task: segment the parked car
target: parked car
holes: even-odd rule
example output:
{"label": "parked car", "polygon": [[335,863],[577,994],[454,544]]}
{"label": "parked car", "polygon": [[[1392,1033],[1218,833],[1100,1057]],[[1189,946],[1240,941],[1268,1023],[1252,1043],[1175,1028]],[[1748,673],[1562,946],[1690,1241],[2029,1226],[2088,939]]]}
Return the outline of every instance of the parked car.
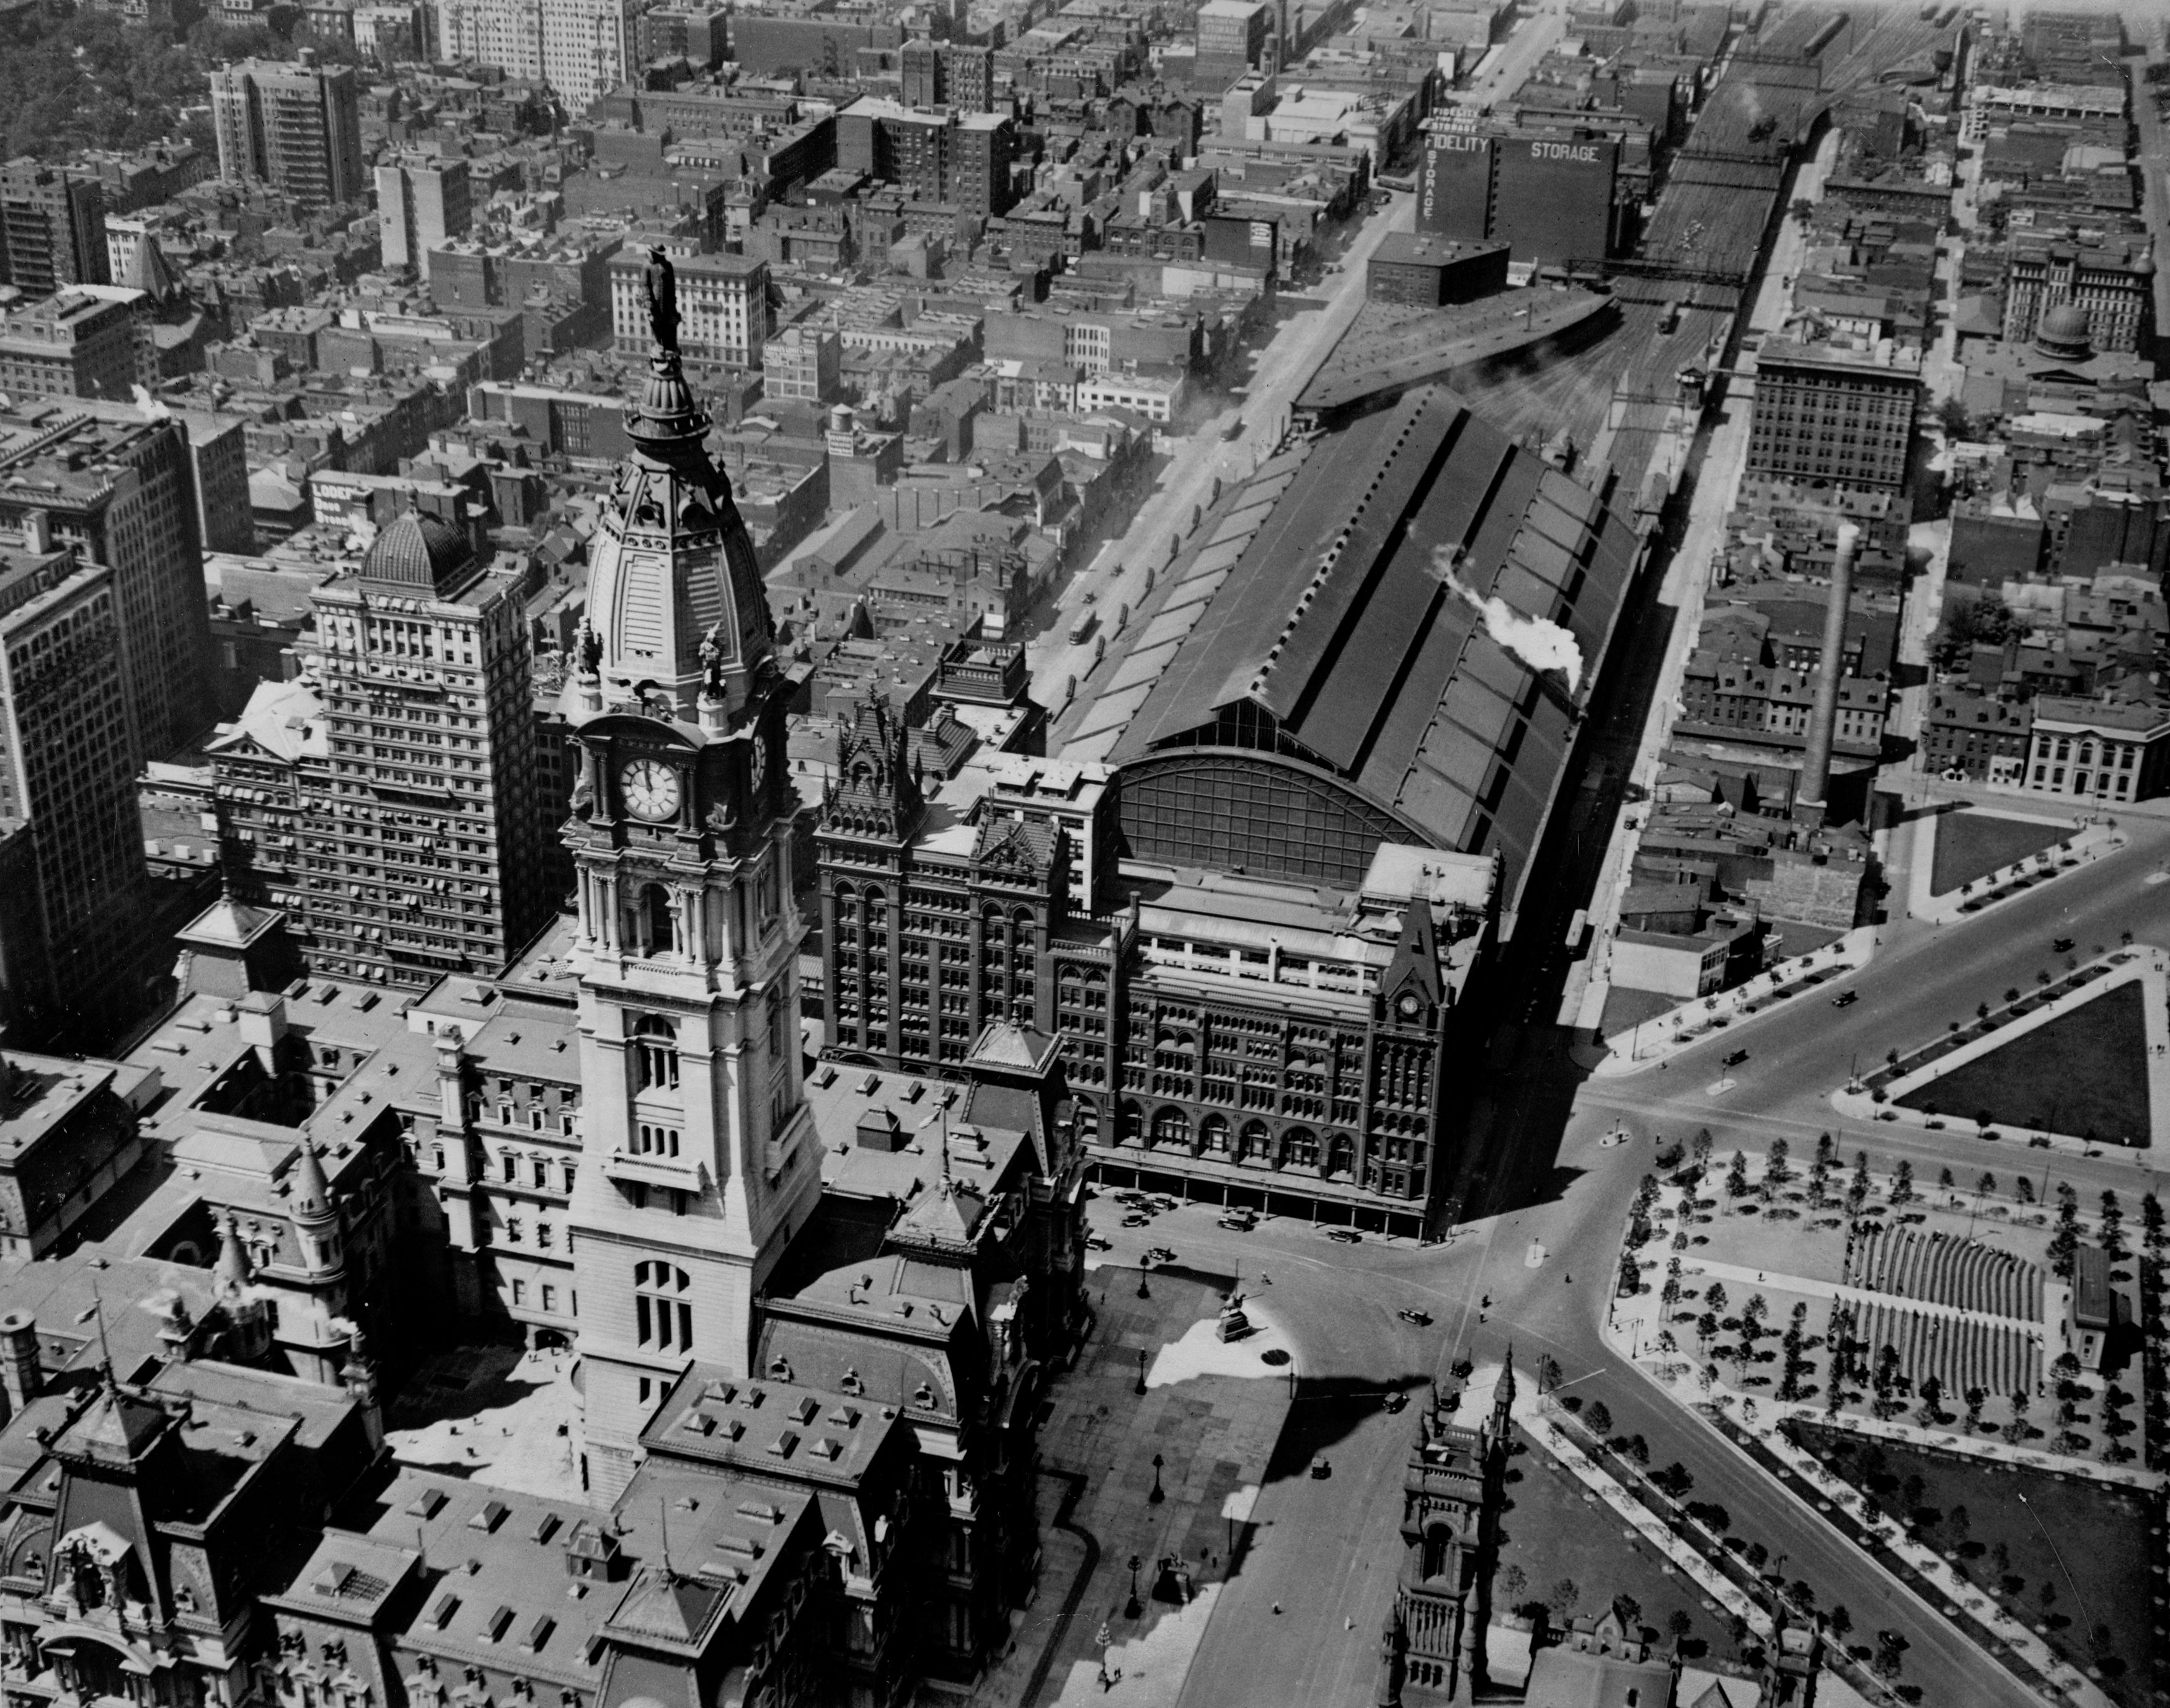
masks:
{"label": "parked car", "polygon": [[1332,1475],[1330,1463],[1324,1454],[1316,1455],[1311,1463],[1309,1474],[1313,1479],[1323,1480],[1328,1478]]}
{"label": "parked car", "polygon": [[1360,1243],[1362,1236],[1357,1230],[1344,1227],[1337,1227],[1326,1230],[1326,1236],[1330,1240],[1346,1244]]}
{"label": "parked car", "polygon": [[1383,1402],[1384,1409],[1390,1413],[1398,1413],[1405,1408],[1408,1403],[1408,1396],[1406,1392],[1398,1390],[1388,1393]]}
{"label": "parked car", "polygon": [[1396,1312],[1401,1321],[1419,1326],[1429,1326],[1433,1321],[1430,1314],[1420,1309],[1412,1308],[1402,1308]]}
{"label": "parked car", "polygon": [[1860,999],[1858,990],[1848,990],[1837,994],[1831,1000],[1831,1006],[1842,1008],[1851,1006]]}
{"label": "parked car", "polygon": [[2074,939],[2068,937],[2060,937],[2053,940],[2052,946],[2053,953],[2062,953],[2071,951],[2074,946]]}
{"label": "parked car", "polygon": [[1218,1218],[1218,1226],[1230,1230],[1245,1232],[1252,1230],[1256,1226],[1257,1218],[1255,1212],[1237,1209],[1228,1211]]}
{"label": "parked car", "polygon": [[1141,1212],[1133,1211],[1122,1217],[1122,1225],[1126,1228],[1141,1227],[1149,1225],[1151,1220],[1150,1216]]}
{"label": "parked car", "polygon": [[1088,1250],[1099,1252],[1111,1249],[1111,1241],[1099,1236],[1088,1236],[1086,1243]]}
{"label": "parked car", "polygon": [[1750,1053],[1745,1048],[1735,1049],[1723,1059],[1722,1065],[1729,1069],[1745,1061],[1749,1057]]}

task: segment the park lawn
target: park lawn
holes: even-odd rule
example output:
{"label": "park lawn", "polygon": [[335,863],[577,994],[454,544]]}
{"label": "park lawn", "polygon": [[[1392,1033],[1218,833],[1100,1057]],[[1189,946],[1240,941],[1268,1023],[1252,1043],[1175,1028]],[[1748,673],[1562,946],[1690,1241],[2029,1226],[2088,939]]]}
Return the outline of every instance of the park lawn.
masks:
{"label": "park lawn", "polygon": [[1992,1124],[2012,1131],[2046,1130],[2114,1143],[2147,1145],[2151,1139],[2144,1011],[2140,985],[2129,980],[1897,1098],[1900,1104],[1970,1122],[1986,1112]]}
{"label": "park lawn", "polygon": [[1941,895],[2068,838],[2072,833],[2070,825],[2003,817],[1965,808],[1937,819],[1931,883],[1932,894]]}
{"label": "park lawn", "polygon": [[[1904,1518],[1900,1486],[1913,1475],[1923,1481],[1920,1511],[1936,1517],[1918,1528],[1922,1540],[1944,1552],[1958,1543],[1948,1524],[1952,1508],[1964,1506],[1970,1551],[1955,1562],[1969,1578],[2032,1626],[2045,1620],[2039,1592],[2046,1582],[2056,1591],[2048,1615],[2069,1621],[2044,1633],[2058,1652],[2083,1669],[2097,1669],[2104,1689],[2120,1704],[2151,1700],[2151,1625],[2148,1500],[2135,1492],[1975,1459],[1916,1449],[1810,1425],[1796,1427],[1799,1437],[1841,1479],[1871,1493],[1888,1513]],[[1993,1565],[1993,1551],[2001,1541],[2007,1551],[2017,1592],[2005,1589]],[[2108,1625],[2109,1641],[2098,1652],[2089,1642],[2091,1628]]]}
{"label": "park lawn", "polygon": [[[1585,1503],[1585,1488],[1517,1428],[1510,1470],[1509,1508],[1501,1520],[1502,1545],[1492,1593],[1494,1609],[1503,1614],[1529,1600],[1548,1601],[1555,1585],[1569,1579],[1579,1592],[1570,1615],[1595,1618],[1623,1591],[1640,1604],[1642,1625],[1655,1629],[1660,1641],[1671,1641],[1668,1622],[1675,1610],[1685,1611],[1693,1622],[1686,1643],[1689,1659],[1695,1660],[1697,1641],[1707,1645],[1709,1662],[1740,1663],[1743,1655],[1731,1640],[1729,1615],[1709,1610],[1696,1583],[1663,1558],[1652,1543],[1628,1535],[1626,1520],[1601,1503]],[[1511,1569],[1519,1567],[1526,1581],[1516,1594],[1507,1588]]]}
{"label": "park lawn", "polygon": [[[1617,985],[1610,989],[1601,1021],[1601,1030],[1608,1038],[1631,1033],[1638,1023],[1648,1022],[1681,1006],[1682,998],[1667,993],[1635,990]],[[1653,1032],[1653,1042],[1660,1034]]]}

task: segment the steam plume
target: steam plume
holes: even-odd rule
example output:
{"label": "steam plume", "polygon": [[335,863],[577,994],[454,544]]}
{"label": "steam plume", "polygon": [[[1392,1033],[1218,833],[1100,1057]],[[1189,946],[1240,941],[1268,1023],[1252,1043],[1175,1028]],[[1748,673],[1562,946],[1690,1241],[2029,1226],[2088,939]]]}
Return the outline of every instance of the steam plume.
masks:
{"label": "steam plume", "polygon": [[1517,611],[1498,596],[1482,597],[1460,579],[1455,570],[1460,553],[1453,547],[1435,547],[1432,554],[1434,572],[1447,588],[1479,615],[1491,638],[1540,674],[1550,670],[1560,672],[1571,695],[1578,690],[1584,665],[1578,644],[1569,630],[1549,620],[1530,617]]}

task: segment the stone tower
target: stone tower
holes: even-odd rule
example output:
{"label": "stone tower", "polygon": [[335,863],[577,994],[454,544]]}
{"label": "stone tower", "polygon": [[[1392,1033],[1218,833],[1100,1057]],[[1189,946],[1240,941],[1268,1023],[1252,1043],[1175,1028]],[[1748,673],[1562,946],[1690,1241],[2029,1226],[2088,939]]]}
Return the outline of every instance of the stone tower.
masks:
{"label": "stone tower", "polygon": [[585,1131],[571,1210],[591,1486],[614,1495],[633,1474],[639,1432],[676,1377],[694,1358],[744,1372],[750,1355],[755,1293],[820,1193],[820,1169],[802,1097],[796,963],[804,927],[793,899],[783,721],[792,685],[779,665],[755,553],[681,368],[672,269],[656,252],[645,285],[655,341],[648,379],[596,538],[586,629],[564,707],[580,765],[566,838],[575,863]]}

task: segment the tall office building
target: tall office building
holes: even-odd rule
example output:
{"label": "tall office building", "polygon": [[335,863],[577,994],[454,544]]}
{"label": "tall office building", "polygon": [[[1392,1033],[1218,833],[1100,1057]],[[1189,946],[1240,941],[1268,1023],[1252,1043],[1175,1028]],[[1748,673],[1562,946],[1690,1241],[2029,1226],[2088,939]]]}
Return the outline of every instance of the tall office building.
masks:
{"label": "tall office building", "polygon": [[120,610],[113,573],[55,537],[47,515],[31,510],[0,542],[0,836],[8,846],[7,898],[0,905],[0,969],[4,974],[11,1016],[40,1026],[61,1022],[94,1003],[99,987],[129,956],[145,872],[120,649]]}
{"label": "tall office building", "polygon": [[307,49],[297,64],[252,60],[223,67],[210,73],[211,105],[222,178],[264,181],[311,207],[348,202],[367,195],[367,181],[361,148],[357,79],[352,67],[319,67]]}
{"label": "tall office building", "polygon": [[1896,492],[1905,482],[1920,387],[1920,357],[1912,352],[1788,339],[1766,339],[1759,354],[1746,466],[1749,475],[1856,492]]}
{"label": "tall office building", "polygon": [[1006,213],[1013,202],[1010,170],[1018,152],[1016,126],[1008,115],[985,112],[917,111],[884,98],[866,97],[845,108],[836,118],[837,163],[842,168],[899,184],[916,200],[952,204],[966,212],[988,216]]}
{"label": "tall office building", "polygon": [[209,632],[193,461],[184,425],[176,419],[147,419],[133,405],[67,399],[20,399],[0,408],[0,528],[17,528],[29,510],[44,511],[56,537],[76,542],[84,558],[110,568],[117,614],[119,656],[136,761],[163,759],[198,733],[209,716]]}
{"label": "tall office building", "polygon": [[429,280],[430,248],[468,232],[471,219],[471,190],[467,163],[458,159],[423,159],[378,165],[375,172],[380,227],[382,259],[387,268],[414,266],[422,280]]}
{"label": "tall office building", "polygon": [[326,745],[322,794],[302,799],[305,942],[313,970],[399,985],[425,987],[446,973],[498,974],[550,912],[532,797],[536,785],[532,677],[521,600],[515,578],[491,573],[463,531],[437,517],[410,511],[382,530],[356,575],[328,582],[312,595]]}
{"label": "tall office building", "polygon": [[499,68],[514,77],[545,81],[570,112],[578,115],[626,79],[637,48],[637,20],[643,9],[641,0],[444,0],[438,8],[441,58],[449,63],[472,61]]}
{"label": "tall office building", "polygon": [[33,296],[48,295],[69,284],[110,283],[103,188],[94,176],[24,157],[0,166],[0,284],[10,284]]}
{"label": "tall office building", "polygon": [[641,1432],[690,1358],[736,1376],[749,1374],[756,1299],[794,1228],[803,1227],[820,1191],[820,1161],[800,1087],[798,960],[805,927],[794,905],[790,867],[795,796],[786,776],[784,716],[795,685],[780,666],[755,552],[724,478],[703,446],[708,421],[692,400],[675,344],[675,310],[656,315],[649,376],[629,430],[636,449],[620,466],[591,546],[591,609],[596,615],[565,701],[581,767],[567,834],[577,873],[585,1155],[571,1203],[590,1471],[596,1490],[613,1496],[633,1474]]}

